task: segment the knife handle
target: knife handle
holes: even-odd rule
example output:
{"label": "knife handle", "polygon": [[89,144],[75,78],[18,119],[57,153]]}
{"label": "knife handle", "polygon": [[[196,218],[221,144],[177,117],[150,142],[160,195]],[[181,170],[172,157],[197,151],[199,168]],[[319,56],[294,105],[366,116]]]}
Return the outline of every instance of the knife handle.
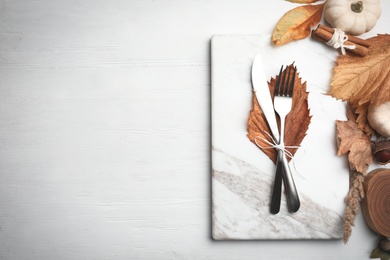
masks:
{"label": "knife handle", "polygon": [[279,212],[280,208],[281,201],[282,185],[282,181],[284,173],[283,172],[284,168],[283,161],[283,151],[278,151],[278,153],[276,165],[276,169],[274,182],[271,200],[270,212],[273,214],[277,214]]}
{"label": "knife handle", "polygon": [[290,212],[296,212],[299,210],[300,206],[300,201],[298,193],[295,184],[288,161],[286,157],[284,152],[278,151],[282,153],[283,157],[282,161],[283,169],[283,178],[286,191],[287,200],[287,204]]}

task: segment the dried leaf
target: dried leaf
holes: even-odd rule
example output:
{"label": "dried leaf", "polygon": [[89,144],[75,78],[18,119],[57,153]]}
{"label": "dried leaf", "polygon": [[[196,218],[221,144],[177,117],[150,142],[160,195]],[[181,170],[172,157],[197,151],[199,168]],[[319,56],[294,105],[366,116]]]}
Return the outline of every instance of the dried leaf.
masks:
{"label": "dried leaf", "polygon": [[348,121],[336,121],[337,131],[338,156],[345,154],[348,154],[348,159],[351,169],[364,174],[367,172],[368,166],[373,160],[371,150],[371,143],[370,139],[358,126],[356,122],[357,117],[352,110],[352,108],[349,104],[347,114]]}
{"label": "dried leaf", "polygon": [[313,3],[318,1],[320,0],[288,0],[289,2],[296,3],[306,4]]}
{"label": "dried leaf", "polygon": [[368,107],[369,103],[364,103],[366,104],[360,105],[354,109],[356,110],[355,111],[358,116],[357,117],[356,122],[358,125],[359,129],[361,129],[367,135],[371,137],[375,132],[373,128],[369,125],[367,118],[368,111]]}
{"label": "dried leaf", "polygon": [[[295,77],[295,81],[293,97],[293,102],[291,112],[287,115],[285,128],[289,130],[285,134],[285,146],[299,146],[306,135],[311,119],[308,106],[308,92],[306,92],[306,82],[302,83],[301,78],[299,78],[299,73],[297,72]],[[269,135],[271,131],[258,103],[255,95],[253,93],[252,104],[252,108],[248,120],[248,138],[254,143],[261,146],[260,149],[275,163],[277,154],[275,149],[270,148],[270,146],[265,140],[271,141]],[[276,78],[272,78],[268,85],[273,99],[273,95],[275,86],[278,76]],[[297,150],[297,148],[287,148],[293,155]]]}
{"label": "dried leaf", "polygon": [[[370,259],[377,259],[379,258],[381,260],[390,260],[390,252],[387,252],[385,251],[381,248],[379,243],[378,243],[375,249],[371,252]],[[386,239],[388,238],[384,238],[382,239]]]}
{"label": "dried leaf", "polygon": [[297,7],[291,10],[284,14],[277,24],[273,32],[272,37],[272,41],[275,45],[279,46],[290,42],[294,40],[297,40],[305,38],[310,35],[311,31],[311,26],[314,26],[320,22],[322,15],[324,4],[317,5],[306,5]]}
{"label": "dried leaf", "polygon": [[390,101],[390,34],[383,34],[367,39],[367,41],[371,44],[368,54],[364,57],[356,56],[350,53],[338,57],[336,65],[333,70],[333,74],[329,94],[335,98],[350,102],[355,108],[366,103],[371,103],[380,104]]}

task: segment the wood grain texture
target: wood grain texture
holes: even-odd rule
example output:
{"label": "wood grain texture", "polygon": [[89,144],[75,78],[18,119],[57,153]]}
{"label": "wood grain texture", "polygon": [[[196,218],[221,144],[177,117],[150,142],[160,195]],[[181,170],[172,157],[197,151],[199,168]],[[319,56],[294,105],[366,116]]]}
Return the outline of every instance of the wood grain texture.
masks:
{"label": "wood grain texture", "polygon": [[[271,1],[266,8],[263,1],[178,0],[52,1],[0,0],[0,259],[259,259],[269,259],[283,247],[283,256],[292,259],[339,259],[343,258],[366,259],[375,242],[375,236],[359,220],[349,245],[345,246],[336,241],[275,242],[215,243],[210,238],[210,76],[209,40],[213,34],[248,34],[269,33],[281,15],[294,5],[283,1]],[[375,29],[382,33],[387,27],[388,19],[384,16]],[[382,1],[384,13],[390,11],[389,2]]]}

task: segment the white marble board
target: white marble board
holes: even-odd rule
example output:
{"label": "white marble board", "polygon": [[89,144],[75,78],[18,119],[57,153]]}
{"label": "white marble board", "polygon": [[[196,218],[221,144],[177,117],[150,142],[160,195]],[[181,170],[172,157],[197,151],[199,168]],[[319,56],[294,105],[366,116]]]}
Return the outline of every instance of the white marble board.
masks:
{"label": "white marble board", "polygon": [[[298,41],[279,47],[271,46],[270,35],[215,35],[211,41],[212,65],[212,237],[217,240],[298,239],[341,239],[343,231],[342,215],[345,208],[344,200],[349,186],[349,175],[345,156],[337,157],[335,120],[345,120],[345,104],[325,94],[328,89],[334,62],[338,54],[335,50],[309,39]],[[295,61],[302,81],[306,81],[309,94],[309,106],[312,119],[307,135],[303,141],[294,161],[294,165],[290,162],[296,185],[300,195],[301,207],[297,213],[288,213],[285,197],[283,193],[280,213],[276,215],[269,214],[269,205],[274,175],[274,166],[271,160],[247,138],[247,121],[251,105],[251,90],[250,73],[253,60],[257,54],[261,54],[265,64],[267,79],[274,77],[282,64],[287,65]]]}

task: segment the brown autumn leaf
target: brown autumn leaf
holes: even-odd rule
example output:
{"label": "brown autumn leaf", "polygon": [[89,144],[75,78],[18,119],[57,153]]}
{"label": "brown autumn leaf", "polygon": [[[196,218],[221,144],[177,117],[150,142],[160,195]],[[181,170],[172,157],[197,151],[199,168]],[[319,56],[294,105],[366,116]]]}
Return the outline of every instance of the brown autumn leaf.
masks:
{"label": "brown autumn leaf", "polygon": [[[390,34],[381,34],[366,40],[371,44],[368,54],[364,57],[360,57],[349,53],[339,56],[333,69],[333,75],[331,81],[331,87],[328,93],[335,98],[350,102],[354,108],[369,103],[381,104],[390,101]],[[363,109],[360,109],[363,113]]]}
{"label": "brown autumn leaf", "polygon": [[365,104],[360,105],[355,108],[355,112],[357,115],[356,123],[357,123],[359,128],[367,135],[370,137],[375,133],[374,129],[372,128],[368,122],[367,118],[368,108],[369,103],[365,103]]}
{"label": "brown autumn leaf", "polygon": [[322,17],[323,9],[325,4],[320,4],[316,5],[305,5],[297,7],[291,10],[284,14],[277,24],[273,32],[272,37],[272,42],[277,46],[279,46],[290,42],[294,40],[299,40],[305,38],[310,35],[311,31],[311,27],[319,23]]}
{"label": "brown autumn leaf", "polygon": [[[306,82],[302,83],[301,79],[298,72],[296,72],[292,107],[291,112],[287,115],[285,129],[288,129],[285,134],[285,146],[299,146],[306,135],[311,119],[310,112],[308,106],[308,93],[306,90]],[[264,139],[272,142],[267,133],[271,134],[271,131],[257,101],[255,94],[253,92],[252,107],[248,120],[248,137],[252,142],[261,146],[260,149],[275,163],[277,154],[275,149],[271,148],[269,144]],[[268,85],[273,99],[275,86],[278,75],[274,78],[272,78]],[[294,155],[297,150],[297,148],[285,148]]]}
{"label": "brown autumn leaf", "polygon": [[347,110],[347,115],[348,121],[336,121],[337,131],[337,139],[338,151],[337,155],[340,156],[344,154],[348,154],[348,159],[351,169],[364,174],[367,172],[368,167],[373,161],[371,150],[371,144],[370,137],[365,134],[358,126],[356,122],[356,115],[353,111],[353,109],[349,103]]}

